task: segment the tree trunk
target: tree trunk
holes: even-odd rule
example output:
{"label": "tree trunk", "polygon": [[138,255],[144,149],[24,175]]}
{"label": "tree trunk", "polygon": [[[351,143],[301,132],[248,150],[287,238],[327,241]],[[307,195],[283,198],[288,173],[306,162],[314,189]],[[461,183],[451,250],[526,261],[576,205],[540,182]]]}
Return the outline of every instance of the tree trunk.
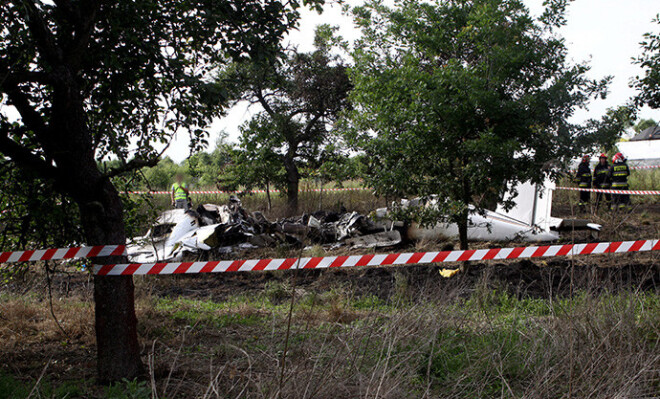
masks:
{"label": "tree trunk", "polygon": [[462,178],[462,198],[465,208],[461,213],[460,218],[460,222],[458,223],[460,250],[467,250],[469,247],[468,238],[469,216],[469,204],[472,202],[470,184],[468,179],[465,175],[464,169],[466,164],[465,160],[462,161],[463,166],[461,170]]}
{"label": "tree trunk", "polygon": [[[66,63],[58,61],[46,68],[48,83],[52,90],[43,90],[44,96],[48,95],[49,109],[33,110],[15,90],[10,97],[19,105],[18,110],[26,124],[35,133],[32,139],[36,140],[47,162],[37,164],[23,153],[14,154],[12,160],[26,168],[34,168],[45,178],[55,180],[57,191],[73,199],[79,206],[86,245],[102,245],[125,244],[125,230],[122,204],[117,191],[108,177],[100,171],[95,158],[95,145],[92,133],[89,129],[80,82],[83,78],[80,72]],[[134,287],[131,277],[94,277],[95,316],[96,324],[98,382],[118,381],[125,378],[132,379],[143,373],[137,336],[137,323],[134,306]],[[126,262],[126,256],[97,258],[90,261],[98,264]],[[41,113],[48,116],[42,118]]]}
{"label": "tree trunk", "polygon": [[[108,177],[103,175],[97,165],[94,152],[91,133],[88,128],[82,100],[72,75],[62,71],[61,80],[54,91],[53,112],[47,134],[39,137],[47,154],[51,154],[56,163],[58,171],[58,182],[61,189],[75,200],[80,209],[82,225],[87,245],[101,245],[126,244],[122,205],[119,194]],[[144,368],[140,358],[134,302],[134,289],[132,276],[116,277],[94,277],[94,287],[98,381],[102,383],[135,378],[143,374]],[[92,261],[98,264],[127,262],[126,256],[96,258]]]}
{"label": "tree trunk", "polygon": [[[103,277],[94,276],[94,290],[97,351],[97,365],[98,381],[104,383],[140,377],[144,374],[144,368],[140,358],[140,351],[137,335],[137,321],[135,313],[133,280],[131,276]],[[80,170],[88,170],[76,180],[79,190],[72,189],[72,195],[79,205],[83,227],[87,245],[102,245],[125,244],[126,240],[122,204],[118,193],[108,178],[102,176],[95,163],[87,163],[82,160],[79,164]],[[124,263],[128,260],[124,256],[93,259],[96,264],[115,263]]]}
{"label": "tree trunk", "polygon": [[298,211],[299,178],[300,178],[297,166],[292,156],[287,155],[284,160],[284,164],[287,176],[286,175],[287,181],[287,216],[294,216]]}
{"label": "tree trunk", "polygon": [[268,179],[266,182],[266,193],[268,205],[268,211],[271,211],[272,209],[272,205],[270,191],[270,183]]}
{"label": "tree trunk", "polygon": [[[102,277],[94,276],[94,293],[97,348],[97,371],[99,381],[105,383],[125,379],[132,379],[144,375],[144,368],[140,358],[140,351],[137,335],[137,321],[135,313],[133,280],[131,276]],[[125,244],[125,232],[122,214],[122,205],[117,192],[108,179],[101,179],[97,200],[79,204],[88,245]],[[116,257],[96,260],[97,264],[127,262],[126,256]]]}
{"label": "tree trunk", "polygon": [[468,243],[468,213],[464,212],[460,217],[460,222],[457,223],[458,227],[459,234],[460,250],[467,250],[469,246]]}

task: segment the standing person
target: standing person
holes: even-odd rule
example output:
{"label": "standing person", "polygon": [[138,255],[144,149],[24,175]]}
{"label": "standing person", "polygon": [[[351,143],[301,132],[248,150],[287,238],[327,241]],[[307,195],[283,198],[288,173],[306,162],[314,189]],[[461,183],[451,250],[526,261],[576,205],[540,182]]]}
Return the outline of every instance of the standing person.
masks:
{"label": "standing person", "polygon": [[187,210],[190,208],[189,199],[189,191],[186,184],[183,180],[183,175],[179,173],[175,176],[175,182],[172,186],[170,191],[172,206],[177,209],[183,209]]}
{"label": "standing person", "polygon": [[[631,174],[625,158],[621,152],[614,154],[613,160],[613,164],[610,169],[611,188],[614,190],[623,190],[627,191],[629,189],[628,180],[628,176]],[[621,210],[626,208],[630,209],[630,194],[613,194],[613,204],[615,208]]]}
{"label": "standing person", "polygon": [[[594,167],[593,176],[593,187],[599,189],[610,189],[611,185],[610,176],[610,167],[606,153],[601,153],[599,157],[599,163]],[[598,192],[596,195],[596,208],[597,210],[604,196],[605,200],[606,206],[610,210],[611,204],[611,193],[602,193]]]}
{"label": "standing person", "polygon": [[[584,155],[580,164],[579,164],[577,172],[575,178],[576,183],[578,183],[579,188],[583,188],[590,189],[592,182],[592,175],[589,163],[590,157],[589,155]],[[584,212],[589,205],[590,201],[590,191],[580,191],[578,204],[580,212]]]}

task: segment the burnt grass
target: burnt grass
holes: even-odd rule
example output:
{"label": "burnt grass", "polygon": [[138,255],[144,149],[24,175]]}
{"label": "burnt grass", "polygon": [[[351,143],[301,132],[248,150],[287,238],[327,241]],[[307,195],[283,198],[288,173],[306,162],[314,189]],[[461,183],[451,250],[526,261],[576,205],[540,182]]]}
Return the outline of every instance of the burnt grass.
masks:
{"label": "burnt grass", "polygon": [[[126,383],[118,390],[130,397],[197,397],[546,397],[614,397],[653,397],[660,388],[660,300],[660,254],[652,252],[620,255],[599,255],[500,262],[473,262],[445,265],[388,267],[136,277],[136,301],[140,340],[147,370],[144,382]],[[38,387],[33,397],[113,397],[107,388],[94,385],[93,285],[90,275],[60,264],[52,276],[53,313],[65,332],[53,320],[43,267],[36,264],[2,283],[0,294],[0,398],[4,380],[27,389]],[[660,203],[637,204],[631,213],[601,212],[590,217],[605,227],[597,238],[581,231],[563,235],[561,243],[659,238],[660,234]],[[282,248],[241,253],[240,258],[298,256],[301,250]],[[405,243],[392,251],[429,251],[450,249],[454,243]],[[571,206],[557,203],[553,217],[580,217]],[[439,272],[445,268],[459,268],[457,275],[446,279]],[[502,243],[478,243],[473,248],[500,247]],[[322,254],[343,255],[356,252],[340,249]],[[291,315],[291,341],[284,345]],[[554,310],[555,303],[569,304],[561,311]],[[57,386],[65,387],[63,396],[54,393]],[[281,364],[286,364],[285,378],[280,378]],[[443,353],[436,345],[454,348]],[[324,250],[314,247],[312,257]]]}

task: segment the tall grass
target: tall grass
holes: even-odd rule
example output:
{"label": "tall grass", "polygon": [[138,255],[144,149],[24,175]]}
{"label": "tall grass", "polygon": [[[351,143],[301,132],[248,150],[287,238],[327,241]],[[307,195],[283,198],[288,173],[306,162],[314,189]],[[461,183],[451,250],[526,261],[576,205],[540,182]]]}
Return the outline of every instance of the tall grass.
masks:
{"label": "tall grass", "polygon": [[[324,192],[307,190],[318,189],[322,186],[312,181],[302,181],[299,197],[300,208],[299,213],[310,213],[320,210],[338,211],[344,209],[366,214],[380,207],[388,206],[390,201],[386,198],[376,198],[370,190],[352,191],[329,191],[337,187],[336,183],[327,183],[323,185]],[[245,208],[250,211],[260,211],[270,218],[277,219],[286,216],[286,196],[282,193],[271,193],[271,202],[272,206],[269,210],[266,194],[262,193],[245,193],[239,195]],[[632,170],[629,180],[631,190],[660,190],[660,169],[653,169],[649,170]],[[553,203],[557,205],[564,205],[577,204],[579,192],[575,191],[557,190],[553,194]],[[193,204],[210,203],[221,204],[227,201],[230,194],[192,194]],[[160,211],[171,208],[169,196],[163,195],[154,195],[150,200],[152,208]],[[651,204],[660,203],[660,196],[632,196],[633,204]],[[575,185],[570,178],[563,178],[556,185],[564,187],[574,187]],[[363,186],[360,181],[344,182],[343,187],[355,188]],[[592,193],[592,201],[596,195]]]}
{"label": "tall grass", "polygon": [[660,167],[655,169],[651,169],[643,170],[645,169],[635,170],[631,171],[629,179],[630,188],[634,190],[660,190]]}
{"label": "tall grass", "polygon": [[[342,284],[325,291],[310,291],[290,283],[279,286],[271,285],[259,295],[235,295],[225,301],[138,295],[140,331],[149,362],[152,383],[142,384],[134,397],[201,398],[219,397],[264,398],[432,398],[601,397],[605,398],[654,397],[660,387],[660,298],[656,292],[639,293],[628,291],[595,295],[587,291],[560,299],[521,297],[479,283],[476,287],[447,286],[434,290],[430,284],[421,292],[402,292],[412,285],[396,283],[396,292],[385,298],[361,294]],[[103,397],[103,392],[95,395],[88,384],[66,391],[71,383],[47,376],[41,392],[71,392],[68,397]],[[286,363],[279,363],[285,345],[284,330],[290,305],[279,294],[296,291]],[[35,378],[11,382],[15,392],[24,392],[35,385]],[[285,377],[281,385],[279,375],[283,368]],[[19,299],[5,297],[10,305]],[[10,379],[2,376],[0,387]]]}

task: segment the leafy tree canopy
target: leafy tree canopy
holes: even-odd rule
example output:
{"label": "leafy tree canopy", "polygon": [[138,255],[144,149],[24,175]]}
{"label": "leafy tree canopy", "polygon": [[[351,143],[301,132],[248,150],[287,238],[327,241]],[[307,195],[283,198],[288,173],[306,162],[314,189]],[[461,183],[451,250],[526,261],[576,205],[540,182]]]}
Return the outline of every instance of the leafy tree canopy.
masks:
{"label": "leafy tree canopy", "polygon": [[132,2],[58,2],[8,1],[0,5],[0,17],[4,25],[0,40],[0,71],[4,100],[16,107],[22,117],[18,124],[9,124],[3,114],[0,127],[7,137],[0,141],[0,149],[11,158],[33,155],[31,166],[38,166],[44,171],[52,171],[54,161],[45,148],[56,147],[46,136],[58,136],[48,132],[59,116],[55,97],[59,91],[71,87],[78,91],[77,100],[84,109],[86,129],[90,132],[84,151],[92,150],[99,160],[111,155],[117,157],[124,165],[108,172],[114,175],[136,165],[155,164],[159,155],[156,144],[167,143],[176,131],[188,131],[192,136],[194,150],[205,144],[205,125],[226,105],[227,93],[226,88],[207,82],[211,69],[232,59],[266,59],[273,54],[285,32],[297,23],[297,2],[282,3],[253,0],[237,2],[200,0],[196,1],[145,1]]}
{"label": "leafy tree canopy", "polygon": [[[589,154],[595,151],[602,152],[609,152],[616,148],[615,143],[620,140],[624,133],[633,126],[637,113],[635,106],[629,104],[617,107],[609,108],[600,120],[590,120],[586,122],[584,131],[589,133],[576,138],[575,148],[583,149],[585,154]],[[583,153],[576,153],[575,156],[579,156]]]}
{"label": "leafy tree canopy", "polygon": [[[644,71],[643,77],[637,77],[633,82],[633,86],[640,92],[636,98],[638,105],[647,105],[652,108],[656,109],[660,108],[660,30],[657,32],[651,32],[644,34],[644,39],[640,44],[644,53],[634,60]],[[660,14],[658,14],[652,22],[656,23],[660,27]]]}
{"label": "leafy tree canopy", "polygon": [[[326,145],[335,140],[331,135],[332,127],[341,112],[348,107],[347,97],[351,86],[342,61],[338,56],[331,54],[330,49],[338,41],[334,36],[335,28],[324,25],[318,29],[315,38],[316,50],[310,53],[303,53],[293,49],[283,49],[279,57],[273,62],[239,62],[224,70],[218,78],[219,85],[232,87],[233,96],[237,101],[246,100],[263,108],[254,118],[243,126],[240,146],[244,152],[239,159],[247,169],[252,165],[260,169],[263,161],[268,164],[277,159],[285,173],[276,172],[279,168],[269,168],[268,179],[285,178],[274,183],[286,186],[290,211],[294,213],[297,207],[298,187],[301,174],[299,169],[303,163],[318,159],[328,149]],[[258,176],[265,177],[263,173],[259,172],[251,175]]]}
{"label": "leafy tree canopy", "polygon": [[548,165],[565,161],[583,148],[597,132],[567,122],[577,108],[584,107],[592,97],[605,95],[608,79],[594,81],[585,76],[589,68],[583,64],[574,65],[567,62],[565,42],[556,34],[556,28],[563,24],[566,1],[551,1],[539,20],[533,20],[523,2],[516,0],[397,1],[392,9],[379,0],[374,0],[354,9],[355,18],[363,34],[354,51],[355,66],[350,74],[354,85],[351,141],[354,145],[365,152],[371,164],[368,170],[368,183],[380,193],[401,196],[437,194],[447,199],[443,210],[459,225],[462,245],[466,247],[468,204],[475,203],[476,195],[491,192],[499,193],[507,183],[530,180],[539,183],[550,171]]}

